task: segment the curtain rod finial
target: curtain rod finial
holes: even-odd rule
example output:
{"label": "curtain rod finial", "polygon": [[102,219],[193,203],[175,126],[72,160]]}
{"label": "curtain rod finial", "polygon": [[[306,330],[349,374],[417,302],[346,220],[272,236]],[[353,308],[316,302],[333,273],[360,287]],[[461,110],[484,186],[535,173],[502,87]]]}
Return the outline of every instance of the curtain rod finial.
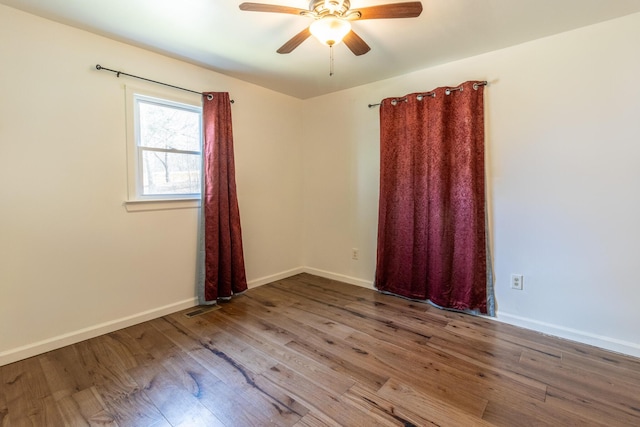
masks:
{"label": "curtain rod finial", "polygon": [[101,70],[102,68],[103,67],[99,64],[97,64],[96,67],[97,70]]}

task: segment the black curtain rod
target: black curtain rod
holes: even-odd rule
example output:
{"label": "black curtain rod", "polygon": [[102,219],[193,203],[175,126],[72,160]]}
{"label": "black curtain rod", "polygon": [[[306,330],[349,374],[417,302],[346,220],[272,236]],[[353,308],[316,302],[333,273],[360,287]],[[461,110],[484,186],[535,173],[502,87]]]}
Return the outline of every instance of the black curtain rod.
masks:
{"label": "black curtain rod", "polygon": [[[98,70],[102,70],[109,71],[115,73],[118,78],[121,75],[123,75],[150,82],[157,84],[166,86],[192,93],[199,94],[204,96],[204,93],[188,89],[173,85],[154,80],[134,75],[119,71],[103,67],[97,63],[96,68]],[[213,99],[212,95],[207,95],[209,100]],[[235,100],[231,99],[230,101],[233,105],[234,101]]]}

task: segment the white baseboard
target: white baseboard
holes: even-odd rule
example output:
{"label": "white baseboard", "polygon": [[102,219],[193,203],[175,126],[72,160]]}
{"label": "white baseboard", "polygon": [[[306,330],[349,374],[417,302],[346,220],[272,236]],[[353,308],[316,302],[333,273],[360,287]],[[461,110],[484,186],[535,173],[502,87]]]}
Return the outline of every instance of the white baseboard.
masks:
{"label": "white baseboard", "polygon": [[250,281],[248,284],[248,288],[253,288],[302,273],[306,273],[329,279],[367,288],[374,289],[372,282],[353,277],[305,266],[303,266],[272,275]]}
{"label": "white baseboard", "polygon": [[593,334],[583,331],[565,327],[560,325],[551,324],[507,313],[498,312],[496,318],[488,318],[494,320],[546,334],[598,347],[603,349],[636,357],[640,357],[640,344],[625,341],[605,336]]}
{"label": "white baseboard", "polygon": [[335,273],[310,267],[303,267],[304,272],[326,278],[347,283],[366,288],[374,289],[373,282],[353,277]]}
{"label": "white baseboard", "polygon": [[30,357],[50,351],[85,340],[150,320],[185,309],[198,305],[197,298],[190,298],[179,302],[163,306],[111,321],[92,326],[57,336],[31,344],[0,352],[0,366],[15,362]]}
{"label": "white baseboard", "polygon": [[299,274],[305,272],[305,269],[302,267],[295,268],[275,274],[252,280],[248,282],[248,288],[250,289],[279,280]]}

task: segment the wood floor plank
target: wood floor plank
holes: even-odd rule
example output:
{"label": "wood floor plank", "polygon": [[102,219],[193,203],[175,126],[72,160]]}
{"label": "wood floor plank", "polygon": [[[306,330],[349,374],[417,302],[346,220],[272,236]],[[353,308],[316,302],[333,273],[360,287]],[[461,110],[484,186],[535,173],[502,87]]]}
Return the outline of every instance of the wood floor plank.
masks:
{"label": "wood floor plank", "polygon": [[392,423],[380,417],[372,417],[362,410],[346,404],[340,399],[340,395],[329,391],[308,380],[302,379],[293,371],[283,365],[279,365],[272,368],[269,373],[265,373],[266,376],[276,383],[280,385],[292,394],[296,395],[298,399],[304,402],[306,406],[320,410],[326,416],[343,426],[357,426],[361,425],[382,426],[393,426]]}
{"label": "wood floor plank", "polygon": [[[540,340],[547,345],[556,347],[561,353],[563,358],[567,355],[575,355],[596,362],[601,362],[613,367],[637,373],[640,372],[640,358],[636,358],[626,355],[616,353],[593,346],[547,335],[543,335]],[[529,334],[536,334],[533,331],[523,330]],[[517,327],[509,325],[512,329]]]}
{"label": "wood floor plank", "polygon": [[274,421],[265,422],[264,413],[254,409],[254,406],[241,394],[221,381],[212,381],[211,376],[206,374],[192,372],[193,379],[198,385],[198,392],[196,396],[205,408],[211,411],[225,426],[232,426],[245,427],[254,426],[258,427],[262,426],[271,425],[275,426],[280,425]]}
{"label": "wood floor plank", "polygon": [[[241,296],[250,298],[256,302],[268,308],[285,307],[298,301],[298,297],[287,292],[273,292],[277,289],[272,286],[266,287],[262,286],[251,290],[253,292],[244,294]],[[287,278],[286,280],[280,281],[272,282],[273,285],[280,284],[286,285],[289,281]]]}
{"label": "wood floor plank", "polygon": [[111,353],[109,345],[113,341],[105,335],[73,345],[77,348],[81,365],[90,376],[97,392],[107,408],[108,412],[119,425],[142,425],[171,426],[153,403],[147,397],[135,381],[126,371],[119,358],[111,359]]}
{"label": "wood floor plank", "polygon": [[[332,351],[316,352],[315,349],[322,348],[340,341],[338,337],[330,335],[288,317],[280,315],[276,315],[268,309],[255,305],[250,301],[244,300],[243,304],[249,304],[256,312],[260,319],[251,314],[246,314],[242,320],[251,324],[249,318],[254,317],[254,322],[258,322],[269,335],[284,338],[282,342],[288,347],[321,363],[331,363],[331,368],[344,374],[353,374],[355,380],[366,382],[376,388],[381,386],[387,378],[382,374],[375,373],[368,369],[361,369],[362,357],[357,355],[357,351],[348,346],[348,352],[342,353],[337,349],[332,349]],[[345,365],[348,369],[342,369]]]}
{"label": "wood floor plank", "polygon": [[514,351],[508,350],[506,354],[497,347],[484,346],[485,343],[472,340],[460,340],[450,334],[446,338],[432,337],[427,346],[456,358],[458,362],[453,365],[467,370],[472,369],[477,370],[478,374],[494,387],[508,393],[518,393],[542,401],[546,398],[547,384],[519,373],[519,362],[522,351]]}
{"label": "wood floor plank", "polygon": [[271,310],[260,306],[255,307],[247,303],[246,298],[238,299],[237,303],[227,305],[224,309],[226,319],[233,322],[237,323],[239,327],[242,327],[262,335],[266,339],[271,341],[277,344],[284,345],[292,340],[291,333],[285,329],[279,327],[267,321],[268,317],[273,316]]}
{"label": "wood floor plank", "polygon": [[361,361],[355,360],[349,355],[336,353],[323,347],[319,347],[302,340],[292,341],[286,345],[290,349],[324,364],[333,370],[343,375],[372,390],[377,390],[389,379],[388,372],[373,370],[366,364],[362,364]]}
{"label": "wood floor plank", "polygon": [[[374,356],[386,369],[392,373],[392,377],[404,382],[410,382],[416,377],[421,377],[420,387],[414,386],[417,390],[426,395],[445,400],[453,406],[460,408],[470,414],[481,417],[487,402],[488,387],[482,385],[476,374],[468,374],[451,366],[447,366],[446,362],[452,362],[452,365],[457,361],[450,359],[446,359],[441,362],[434,358],[430,360],[417,354],[390,344],[379,342],[374,346],[366,343],[371,341],[364,335],[354,335],[346,341]],[[397,369],[398,366],[411,368]]]}
{"label": "wood floor plank", "polygon": [[317,302],[324,303],[335,306],[344,306],[356,300],[355,298],[349,298],[342,294],[339,294],[327,292],[320,293],[315,289],[305,286],[297,286],[289,282],[282,281],[273,283],[273,288],[282,290],[291,294],[303,297]]}
{"label": "wood floor plank", "polygon": [[10,425],[8,414],[8,409],[7,402],[4,390],[4,382],[2,372],[0,367],[0,385],[2,385],[0,388],[0,427],[6,427]]}
{"label": "wood floor plank", "polygon": [[509,349],[515,352],[529,350],[542,353],[559,359],[562,355],[561,350],[554,346],[549,346],[542,343],[537,343],[527,338],[516,336],[506,333],[502,334],[491,331],[473,324],[462,321],[451,321],[443,330],[454,333],[459,336],[481,341],[491,345],[497,342],[505,349]]}
{"label": "wood floor plank", "polygon": [[391,320],[387,319],[375,318],[369,317],[361,313],[343,308],[331,307],[313,302],[309,301],[303,301],[289,307],[286,310],[298,310],[315,314],[324,318],[328,321],[342,325],[348,326],[351,331],[356,330],[367,334],[376,340],[393,343],[399,346],[409,348],[426,346],[430,337],[423,334],[410,331],[400,327]]}
{"label": "wood floor plank", "polygon": [[345,308],[378,320],[384,322],[391,322],[401,328],[427,337],[431,336],[433,331],[446,325],[450,322],[440,316],[434,316],[430,312],[422,310],[404,310],[399,312],[397,307],[387,303],[379,302],[358,301],[346,305]]}
{"label": "wood floor plank", "polygon": [[490,426],[491,424],[478,417],[450,404],[445,400],[426,395],[416,390],[410,386],[391,378],[377,393],[377,394],[398,406],[407,408],[411,408],[424,418],[430,423],[440,426]]}
{"label": "wood floor plank", "polygon": [[70,396],[67,396],[56,400],[57,405],[59,409],[64,425],[71,425],[79,427],[88,427],[91,425],[88,420],[84,417],[77,404]]}
{"label": "wood floor plank", "polygon": [[[495,394],[504,393],[517,393],[543,401],[546,394],[546,385],[506,370],[502,367],[505,361],[502,357],[497,358],[503,354],[497,346],[487,346],[483,352],[483,342],[471,340],[464,341],[455,339],[457,337],[443,330],[439,337],[432,336],[423,347],[414,345],[408,347],[398,345],[394,342],[384,342],[377,346],[375,351],[386,347],[392,349],[389,345],[393,344],[405,349],[404,353],[391,353],[391,358],[397,358],[398,363],[410,359],[413,364],[420,363],[425,366],[432,365],[437,367],[436,372],[449,375],[455,378],[454,383],[465,384],[465,390],[470,392],[475,389],[475,393],[488,399]],[[518,363],[522,351],[505,354],[505,358],[513,363]],[[367,341],[371,339],[366,336],[360,336],[361,341]],[[356,332],[350,339],[354,339],[359,336]],[[467,357],[464,353],[473,354],[474,357]]]}
{"label": "wood floor plank", "polygon": [[145,395],[149,397],[150,401],[155,405],[171,425],[208,426],[225,426],[222,422],[200,403],[197,398],[180,385],[170,373],[159,364],[132,367],[128,372],[144,391]]}
{"label": "wood floor plank", "polygon": [[348,336],[352,333],[357,330],[345,324],[336,322],[331,319],[310,311],[300,309],[296,304],[292,304],[285,307],[278,307],[278,313],[306,324],[324,332],[327,334],[340,338],[344,338]]}
{"label": "wood floor plank", "polygon": [[116,354],[120,364],[125,369],[127,369],[152,362],[155,358],[147,349],[143,348],[142,343],[138,340],[131,340],[131,334],[136,329],[126,328],[108,334],[109,342],[109,348],[111,352]]}
{"label": "wood floor plank", "polygon": [[[29,419],[32,425],[41,425],[45,426],[52,425],[62,425],[63,419],[59,407],[51,395],[47,395],[42,401],[37,412],[30,414]],[[13,425],[20,425],[14,422]]]}
{"label": "wood floor plank", "polygon": [[157,427],[187,425],[308,427],[331,426],[538,426],[543,425],[640,426],[640,359],[549,336],[480,317],[439,309],[426,303],[407,300],[305,273],[251,289],[214,309],[194,317],[184,316],[185,310],[59,349],[33,358],[0,367],[0,426],[68,426]]}
{"label": "wood floor plank", "polygon": [[71,346],[45,353],[38,359],[45,375],[49,389],[53,396],[57,400],[69,396],[81,390],[89,388],[93,385],[90,377],[84,370],[79,362],[78,355],[75,347]]}
{"label": "wood floor plank", "polygon": [[175,319],[182,320],[179,314],[155,321],[154,325],[192,357],[210,373],[206,376],[203,372],[202,377],[214,377],[223,382],[230,393],[237,395],[250,404],[245,407],[246,412],[254,415],[259,414],[262,420],[268,419],[267,425],[272,424],[286,426],[292,426],[309,410],[284,391],[269,381],[249,371],[244,367],[235,362],[222,350],[218,349],[215,345],[214,335],[221,331],[218,327],[212,326],[213,334],[206,339],[194,333]]}
{"label": "wood floor plank", "polygon": [[334,292],[344,298],[350,298],[352,302],[368,303],[377,306],[390,306],[396,310],[394,316],[399,313],[408,313],[406,312],[429,315],[434,323],[444,325],[452,320],[464,319],[466,315],[457,312],[438,309],[429,303],[394,297],[377,292],[373,292],[369,289],[356,286],[344,286],[343,282],[323,278],[304,273],[294,277],[298,283],[313,286],[321,293],[328,291]]}
{"label": "wood floor plank", "polygon": [[374,357],[342,340],[337,337],[328,334],[309,326],[287,317],[273,317],[263,321],[272,325],[271,329],[276,329],[287,332],[290,339],[286,346],[292,349],[301,350],[301,353],[317,359],[314,350],[319,348],[323,350],[320,357],[331,359],[343,365],[358,366],[365,368],[370,372],[373,377],[386,377],[385,367],[374,361]]}
{"label": "wood floor plank", "polygon": [[189,330],[218,351],[222,352],[237,363],[254,373],[259,374],[269,369],[279,362],[257,349],[245,343],[240,338],[225,331],[221,330],[212,334],[208,334],[209,323],[197,324],[192,322],[191,326],[182,325],[189,328]]}
{"label": "wood floor plank", "polygon": [[404,427],[425,426],[435,426],[435,424],[412,411],[402,406],[402,403],[395,404],[383,398],[377,393],[356,384],[342,397],[354,406],[359,406],[369,412],[377,413],[381,416],[385,416],[390,420]]}
{"label": "wood floor plank", "polygon": [[621,363],[617,363],[609,356],[601,357],[585,356],[581,354],[577,354],[568,352],[562,352],[561,359],[563,364],[579,370],[605,376],[616,381],[620,381],[628,383],[632,385],[640,383],[640,367],[636,368],[632,365]]}
{"label": "wood floor plank", "polygon": [[546,402],[549,406],[560,408],[565,412],[571,413],[577,419],[582,417],[588,420],[588,423],[598,424],[608,426],[633,426],[638,425],[639,417],[616,409],[615,405],[590,398],[586,398],[576,394],[572,391],[567,391],[551,386],[549,386]]}
{"label": "wood floor plank", "polygon": [[471,336],[462,336],[449,329],[442,328],[434,333],[426,345],[433,348],[439,348],[458,355],[462,355],[476,363],[480,362],[484,364],[498,367],[506,365],[514,365],[518,364],[523,351],[522,347],[507,347],[500,345],[496,339],[477,339]]}
{"label": "wood floor plank", "polygon": [[591,426],[596,427],[613,426],[617,424],[601,424],[591,419],[556,408],[551,411],[538,402],[534,401],[523,402],[521,401],[515,402],[509,399],[505,400],[494,400],[490,401],[482,418],[493,425],[508,427],[517,426],[521,427],[532,426]]}
{"label": "wood floor plank", "polygon": [[522,355],[520,365],[530,374],[543,379],[550,386],[571,392],[586,399],[603,400],[607,402],[618,410],[633,416],[640,417],[640,394],[638,394],[638,383],[634,385],[620,380],[613,380],[609,377],[595,372],[585,372],[572,366],[564,364],[562,360],[527,350]]}
{"label": "wood floor plank", "polygon": [[310,411],[296,423],[294,427],[344,427],[337,423],[336,421],[332,420],[325,415],[321,413],[317,413],[313,411]]}
{"label": "wood floor plank", "polygon": [[31,358],[5,366],[2,370],[2,387],[6,401],[6,415],[2,421],[12,426],[31,425],[61,425],[63,421],[60,413],[52,397],[43,371],[37,358]]}
{"label": "wood floor plank", "polygon": [[92,410],[88,408],[96,406],[84,401],[85,396],[79,396],[80,392],[73,396],[66,396],[60,399],[56,400],[57,405],[64,421],[64,426],[92,426],[119,427],[114,419],[106,409],[98,409]]}
{"label": "wood floor plank", "polygon": [[[216,348],[223,349],[226,355],[247,368],[256,374],[268,374],[275,366],[281,364],[278,360],[270,356],[269,346],[263,352],[260,344],[243,342],[241,334],[235,336],[224,331],[219,331],[214,341]],[[289,367],[315,384],[331,392],[341,394],[353,385],[354,381],[344,377],[313,360],[301,357],[294,357],[285,359]],[[193,326],[191,330],[200,336],[206,331],[206,325]],[[214,313],[210,316],[222,320],[223,314]],[[282,357],[282,351],[278,356]]]}
{"label": "wood floor plank", "polygon": [[69,346],[42,355],[39,360],[53,398],[56,402],[62,417],[66,425],[92,425],[117,426],[117,424],[97,394],[89,375],[82,369],[75,346]]}
{"label": "wood floor plank", "polygon": [[138,324],[119,331],[120,340],[118,342],[119,344],[123,343],[122,348],[139,348],[132,354],[132,358],[136,358],[135,354],[139,352],[145,353],[151,356],[151,360],[146,360],[142,363],[126,363],[120,364],[126,369],[147,365],[156,359],[161,359],[176,352],[180,351],[173,341],[160,332],[149,322]]}
{"label": "wood floor plank", "polygon": [[[251,411],[244,411],[249,406],[243,397],[216,377],[212,375],[189,354],[184,354],[177,343],[173,342],[170,337],[162,332],[170,329],[168,322],[156,320],[146,323],[146,327],[133,328],[128,332],[132,332],[143,348],[149,348],[154,358],[162,362],[137,367],[129,371],[172,425],[187,424],[248,426],[261,425],[261,421],[251,415]],[[231,338],[221,343],[220,336],[223,331],[215,331],[210,337],[215,335],[216,345],[225,345],[225,351],[229,353],[229,346],[233,344]],[[237,351],[250,350],[247,346]],[[191,323],[198,324],[203,323],[199,320]],[[275,363],[270,361],[270,366]]]}
{"label": "wood floor plank", "polygon": [[[64,400],[72,399],[73,402],[66,402],[60,403],[60,406],[64,406],[68,409],[64,412],[66,416],[65,420],[67,425],[73,425],[81,421],[85,421],[91,426],[118,427],[118,424],[110,413],[107,407],[94,386],[89,388],[79,391],[69,397],[65,397]],[[72,417],[76,410],[81,414],[73,418]],[[70,405],[75,407],[69,410]]]}
{"label": "wood floor plank", "polygon": [[[266,340],[260,340],[249,331],[235,328],[239,325],[230,321],[222,316],[218,316],[215,320],[217,324],[224,325],[226,330],[232,332],[249,346],[256,349],[265,354],[270,356],[273,363],[267,368],[269,369],[280,361],[286,363],[286,365],[329,390],[339,392],[343,392],[348,389],[354,384],[354,380],[318,361],[292,349],[286,346],[279,346]],[[246,353],[243,357],[252,357],[251,353]],[[267,370],[262,370],[259,372],[264,372]]]}

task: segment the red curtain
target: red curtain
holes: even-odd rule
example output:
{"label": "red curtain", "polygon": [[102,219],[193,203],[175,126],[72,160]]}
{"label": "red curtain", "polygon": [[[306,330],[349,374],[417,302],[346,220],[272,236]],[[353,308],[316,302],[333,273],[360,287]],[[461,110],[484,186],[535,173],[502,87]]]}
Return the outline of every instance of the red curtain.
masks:
{"label": "red curtain", "polygon": [[204,224],[202,228],[204,233],[204,301],[215,301],[219,298],[228,298],[247,289],[247,285],[244,262],[240,219],[236,189],[231,111],[231,104],[228,92],[212,92],[203,94],[203,123],[204,129],[203,166],[203,192],[202,196]]}
{"label": "red curtain", "polygon": [[412,94],[400,99],[389,98],[382,101],[380,111],[381,141],[381,164],[377,264],[375,281],[377,289],[414,299],[429,300],[442,307],[487,312],[487,269],[485,215],[483,86],[480,82],[467,82],[456,88],[439,88],[428,94]]}

